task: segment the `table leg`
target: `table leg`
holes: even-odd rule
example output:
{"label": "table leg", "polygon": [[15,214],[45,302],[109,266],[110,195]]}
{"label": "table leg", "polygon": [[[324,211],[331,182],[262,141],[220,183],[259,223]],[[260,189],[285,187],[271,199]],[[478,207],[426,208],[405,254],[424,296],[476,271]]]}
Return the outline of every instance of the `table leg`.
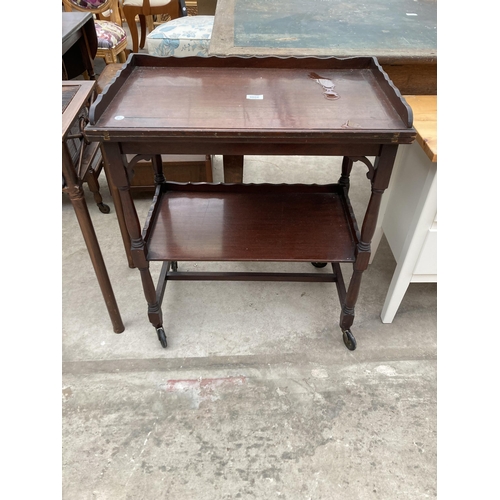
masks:
{"label": "table leg", "polygon": [[347,193],[349,191],[350,183],[350,176],[352,169],[353,165],[353,161],[352,159],[348,157],[344,157],[342,163],[342,167],[341,176],[338,182],[341,185],[347,190]]}
{"label": "table leg", "polygon": [[155,186],[156,186],[165,182],[166,180],[163,171],[163,166],[162,159],[161,155],[153,155],[152,158],[152,164],[154,172],[154,178]]}
{"label": "table leg", "polygon": [[[148,304],[148,316],[150,321],[156,329],[160,338],[160,328],[164,335],[162,324],[163,320],[161,305],[156,294],[156,288],[151,276],[149,263],[146,254],[146,245],[143,238],[139,220],[131,195],[129,182],[123,162],[119,146],[115,143],[103,144],[107,162],[108,160],[110,166],[111,182],[115,185],[120,197],[125,222],[131,245],[131,255],[135,266],[140,272],[144,295]],[[161,176],[161,156],[156,154],[153,158],[153,163],[156,169],[157,176]]]}
{"label": "table leg", "polygon": [[243,171],[244,155],[223,155],[224,181],[226,183],[243,183]]}
{"label": "table leg", "polygon": [[119,227],[129,268],[136,268],[132,258],[130,249],[131,243],[129,235],[127,230],[120,197],[118,191],[111,178],[107,161],[106,161],[104,152],[102,146],[101,148],[104,165],[105,174],[112,199],[114,204]]}
{"label": "table leg", "polygon": [[[372,187],[370,199],[364,217],[359,241],[357,245],[356,254],[356,259],[353,265],[353,272],[342,308],[340,320],[340,326],[343,332],[348,332],[351,337],[352,335],[349,330],[353,323],[354,319],[354,309],[359,293],[362,275],[368,266],[371,252],[371,241],[374,234],[383,193],[388,186],[397,150],[398,145],[388,145],[383,147],[380,155],[376,160],[375,166],[370,173]],[[353,343],[355,349],[355,340]]]}
{"label": "table leg", "polygon": [[131,252],[134,263],[140,272],[143,290],[148,306],[148,316],[151,323],[157,330],[162,327],[163,320],[161,306],[158,300],[156,292],[156,288],[151,276],[149,262],[146,256],[146,246],[142,236],[140,225],[130,193],[129,186],[120,186],[118,189],[125,215],[125,219],[131,242]]}
{"label": "table leg", "polygon": [[99,245],[85,199],[84,193],[78,180],[67,148],[63,143],[63,175],[65,179],[67,188],[66,189],[72,204],[86,244],[107,309],[113,326],[114,332],[120,333],[125,330],[116,301]]}

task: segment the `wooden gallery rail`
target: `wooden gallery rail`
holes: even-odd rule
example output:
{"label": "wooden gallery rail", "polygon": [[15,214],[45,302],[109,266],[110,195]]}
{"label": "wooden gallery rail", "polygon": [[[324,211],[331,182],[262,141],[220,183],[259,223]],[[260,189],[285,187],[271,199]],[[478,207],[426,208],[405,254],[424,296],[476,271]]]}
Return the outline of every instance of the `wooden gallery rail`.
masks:
{"label": "wooden gallery rail", "polygon": [[[340,325],[346,346],[352,350],[357,346],[351,330],[362,275],[369,263],[370,247],[382,195],[388,185],[398,145],[412,143],[415,138],[411,110],[375,59],[367,57],[345,59],[327,58],[218,58],[159,58],[133,53],[124,67],[92,106],[86,135],[89,140],[102,141],[113,182],[119,190],[134,263],[140,272],[150,320],[164,348],[167,344],[163,325],[161,304],[166,283],[171,280],[245,280],[328,281],[336,283],[341,306]],[[342,172],[338,183],[329,185],[283,184],[174,183],[165,181],[161,166],[161,154],[185,154],[343,156]],[[331,263],[332,273],[187,273],[179,270],[179,261],[271,261],[310,262],[319,267]],[[155,165],[157,187],[145,225],[142,230],[130,192],[130,182],[134,160],[126,161],[131,155],[149,156]],[[349,178],[353,163],[360,160],[368,169],[367,176],[371,184],[371,195],[363,222],[359,230],[349,199]],[[149,268],[149,261],[164,261],[158,286],[154,285]],[[340,263],[353,263],[353,272],[348,287],[344,285]]]}

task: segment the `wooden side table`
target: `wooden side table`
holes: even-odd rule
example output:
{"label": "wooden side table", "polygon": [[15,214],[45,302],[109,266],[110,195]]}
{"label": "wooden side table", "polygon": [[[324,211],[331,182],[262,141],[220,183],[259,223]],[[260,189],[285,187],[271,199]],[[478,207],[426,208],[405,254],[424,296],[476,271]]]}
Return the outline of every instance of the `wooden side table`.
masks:
{"label": "wooden side table", "polygon": [[417,141],[410,145],[402,146],[398,152],[391,182],[382,202],[379,219],[372,243],[372,260],[383,234],[385,234],[397,263],[381,314],[382,323],[392,323],[409,284],[417,282],[437,282],[437,96],[431,96],[405,96],[406,100],[413,110],[414,118],[414,126],[417,131]]}
{"label": "wooden side table", "polygon": [[[85,161],[81,161],[78,165],[74,165],[71,155],[66,142],[68,138],[72,136],[72,130],[89,103],[95,87],[95,81],[80,81],[66,82],[62,81],[62,173],[63,181],[62,188],[68,195],[72,204],[83,235],[112,324],[115,332],[120,334],[125,329],[122,321],[102,255],[86,202],[82,186],[82,180],[85,176]],[[92,156],[92,148],[100,147],[99,143],[92,143],[85,152],[85,144],[82,140],[82,160],[87,156]]]}

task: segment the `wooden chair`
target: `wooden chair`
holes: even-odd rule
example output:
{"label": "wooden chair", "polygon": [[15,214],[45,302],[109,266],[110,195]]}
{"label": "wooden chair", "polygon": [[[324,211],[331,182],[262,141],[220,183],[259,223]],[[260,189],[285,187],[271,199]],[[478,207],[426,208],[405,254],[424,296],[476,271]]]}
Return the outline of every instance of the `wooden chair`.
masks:
{"label": "wooden chair", "polygon": [[[132,38],[132,51],[137,52],[145,46],[147,26],[147,19],[150,16],[156,16],[169,15],[172,20],[187,15],[187,11],[184,0],[121,0],[121,5],[124,16],[129,27]],[[136,21],[134,21],[138,15],[141,29],[141,38],[139,43]]]}
{"label": "wooden chair", "polygon": [[216,10],[217,0],[197,0],[197,15],[210,15],[214,16]]}
{"label": "wooden chair", "polygon": [[98,47],[96,56],[104,59],[107,64],[120,62],[125,63],[127,55],[127,35],[121,24],[121,17],[118,6],[118,0],[78,0],[62,0],[65,11],[69,12],[74,11],[89,12],[95,15],[95,24],[98,42]]}

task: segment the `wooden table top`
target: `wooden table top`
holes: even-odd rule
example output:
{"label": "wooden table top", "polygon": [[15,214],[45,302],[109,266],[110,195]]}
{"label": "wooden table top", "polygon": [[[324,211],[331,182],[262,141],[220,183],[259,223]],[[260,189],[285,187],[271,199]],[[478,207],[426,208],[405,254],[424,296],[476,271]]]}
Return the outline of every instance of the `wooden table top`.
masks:
{"label": "wooden table top", "polygon": [[412,109],[413,113],[413,125],[417,132],[417,141],[423,149],[432,162],[437,162],[437,95],[417,95],[415,96],[403,96]]}
{"label": "wooden table top", "polygon": [[89,21],[92,20],[92,14],[83,12],[62,12],[62,37],[63,53],[64,51],[65,43],[71,36],[74,33],[82,27]]}
{"label": "wooden table top", "polygon": [[[148,140],[152,138],[178,140],[204,139],[214,142],[259,142],[263,140],[296,141],[324,143],[344,143],[348,138],[374,143],[407,143],[413,141],[416,133],[409,122],[408,109],[373,58],[340,59],[292,58],[221,58],[217,57],[161,58],[135,53],[118,75],[116,79],[96,100],[90,111],[90,123],[86,130],[88,135],[114,140]],[[328,81],[339,98],[330,101],[325,94]]]}
{"label": "wooden table top", "polygon": [[416,1],[412,0],[349,0],[272,0],[218,0],[209,52],[210,55],[277,55],[281,56],[306,55],[347,57],[352,56],[375,56],[382,63],[437,62],[437,0]]}

